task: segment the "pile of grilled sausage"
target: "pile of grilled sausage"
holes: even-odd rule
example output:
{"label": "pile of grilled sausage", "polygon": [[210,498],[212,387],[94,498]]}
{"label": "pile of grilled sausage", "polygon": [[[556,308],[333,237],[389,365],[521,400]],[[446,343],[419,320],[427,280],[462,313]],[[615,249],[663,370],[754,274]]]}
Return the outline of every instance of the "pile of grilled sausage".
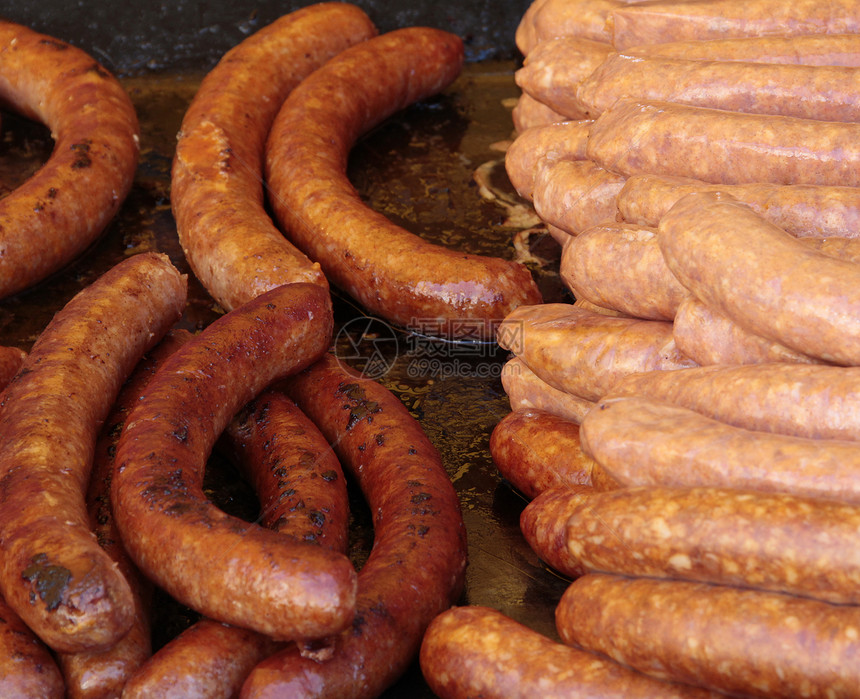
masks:
{"label": "pile of grilled sausage", "polygon": [[513,411],[496,426],[490,447],[499,470],[529,501],[519,520],[524,537],[547,565],[572,581],[556,605],[557,643],[489,610],[461,608],[445,612],[431,625],[421,654],[443,696],[650,696],[857,697],[860,693],[860,352],[860,266],[860,3],[758,0],[648,0],[534,0],[520,23],[516,41],[525,58],[515,78],[523,93],[513,112],[517,134],[505,157],[510,179],[562,247],[561,276],[575,301],[518,307],[501,324],[497,340],[513,354],[503,377]]}

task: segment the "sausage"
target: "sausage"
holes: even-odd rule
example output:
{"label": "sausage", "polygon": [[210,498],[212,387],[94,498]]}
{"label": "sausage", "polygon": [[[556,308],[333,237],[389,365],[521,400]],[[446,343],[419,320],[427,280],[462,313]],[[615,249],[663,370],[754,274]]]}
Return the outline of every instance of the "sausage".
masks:
{"label": "sausage", "polygon": [[523,306],[509,314],[499,328],[498,340],[501,347],[514,353],[540,378],[555,388],[591,401],[599,400],[618,379],[629,373],[660,369],[669,370],[695,366],[694,362],[683,356],[674,345],[671,322],[610,317],[565,303],[549,303],[536,306]]}
{"label": "sausage", "polygon": [[515,131],[521,133],[529,129],[545,126],[555,123],[570,121],[566,116],[556,111],[547,105],[535,99],[526,93],[522,93],[513,108],[511,116]]}
{"label": "sausage", "polygon": [[860,262],[860,240],[853,238],[840,238],[801,238],[802,242],[827,255],[855,263]]}
{"label": "sausage", "polygon": [[56,654],[65,682],[67,699],[101,699],[120,696],[128,679],[151,656],[151,634],[149,612],[152,594],[151,586],[130,560],[123,547],[110,504],[110,488],[112,479],[116,446],[128,413],[138,400],[157,369],[191,335],[186,330],[170,330],[163,338],[137,365],[118,395],[96,441],[92,468],[86,497],[90,526],[100,545],[116,563],[130,585],[134,603],[134,622],[129,632],[114,645],[102,651]]}
{"label": "sausage", "polygon": [[641,225],[656,227],[664,214],[685,194],[700,191],[722,191],[747,204],[768,221],[797,237],[841,237],[850,238],[860,236],[860,188],[844,186],[806,185],[784,185],[769,183],[755,183],[731,185],[711,184],[688,178],[639,174],[628,177],[616,200],[618,211],[623,220]]}
{"label": "sausage", "polygon": [[[584,299],[602,307],[614,309],[628,316],[657,321],[673,321],[681,302],[690,295],[666,265],[657,242],[657,233],[655,229],[625,222],[613,222],[591,227],[569,240],[563,248],[559,269],[563,283],[579,301]],[[678,345],[679,349],[691,359],[697,359]]]}
{"label": "sausage", "polygon": [[772,35],[732,38],[714,38],[706,40],[687,40],[632,47],[625,52],[680,58],[691,60],[735,61],[763,63],[859,67],[860,63],[860,34],[846,33],[842,34],[804,34],[791,36]]}
{"label": "sausage", "polygon": [[[609,55],[593,72],[573,87],[581,117],[593,119],[622,99],[668,102],[738,112],[768,115],[777,115],[834,122],[856,122],[860,117],[860,69],[855,67],[833,66],[785,65],[728,61],[711,61],[622,52]],[[651,79],[659,74],[660,80]]]}
{"label": "sausage", "polygon": [[0,299],[35,285],[81,254],[102,233],[130,191],[139,156],[139,128],[135,107],[117,79],[85,52],[59,40],[14,23],[0,20],[0,46],[2,50],[2,76],[0,80],[0,99],[6,107],[49,127],[55,144],[50,157],[35,174],[0,201],[0,219],[3,223],[0,238]]}
{"label": "sausage", "polygon": [[678,3],[671,0],[657,0],[640,5],[629,5],[615,9],[608,18],[607,23],[613,46],[620,51],[636,46],[686,40],[703,40],[772,35],[794,36],[803,34],[860,33],[860,20],[854,0],[836,0],[823,4],[815,0],[797,0],[787,3],[777,0],[762,0],[752,3],[741,0],[698,0],[694,3]]}
{"label": "sausage", "polygon": [[581,503],[567,521],[567,552],[588,571],[663,578],[674,578],[790,593],[839,604],[857,604],[860,558],[854,555],[852,545],[860,519],[860,510],[855,505],[829,499],[727,488],[638,486],[576,495]]}
{"label": "sausage", "polygon": [[[429,28],[407,28],[390,32],[347,49],[302,82],[288,97],[273,124],[266,146],[266,173],[272,208],[287,237],[321,265],[328,279],[373,312],[397,324],[409,326],[428,318],[441,320],[440,332],[456,338],[463,325],[456,320],[468,317],[487,324],[487,337],[506,313],[520,304],[538,302],[541,296],[529,270],[521,264],[497,258],[468,255],[424,241],[366,206],[347,178],[345,170],[350,149],[358,137],[399,109],[442,90],[459,75],[463,59],[463,43],[456,35]],[[364,89],[354,90],[358,81]]]}
{"label": "sausage", "polygon": [[860,368],[774,362],[763,364],[735,365],[715,365],[681,370],[670,375],[666,372],[654,371],[628,375],[616,383],[605,399],[628,395],[645,395],[691,409],[723,422],[748,429],[820,439],[860,440],[860,423],[855,406],[855,397],[860,389]]}
{"label": "sausage", "polygon": [[584,160],[588,133],[592,121],[565,121],[521,130],[505,152],[505,168],[509,179],[519,195],[530,201],[533,199],[535,172],[539,161],[549,162],[561,160]]}
{"label": "sausage", "polygon": [[613,11],[625,5],[628,0],[547,0],[535,14],[534,21],[536,38],[539,43],[558,36],[577,36],[596,41],[610,43],[611,35],[606,26],[607,19]]}
{"label": "sausage", "polygon": [[202,486],[204,464],[217,438],[238,410],[274,380],[306,367],[326,351],[331,339],[333,321],[329,293],[317,285],[297,282],[269,290],[218,319],[171,356],[151,381],[146,394],[128,418],[118,448],[110,498],[125,547],[140,569],[176,600],[209,617],[282,639],[317,638],[337,632],[350,624],[354,615],[356,573],[347,557],[306,542],[298,542],[267,529],[229,516],[206,499]]}
{"label": "sausage", "polygon": [[17,347],[9,346],[0,346],[0,390],[8,384],[18,371],[25,358],[27,353],[23,350]]}
{"label": "sausage", "polygon": [[700,301],[695,296],[689,295],[678,305],[673,324],[673,336],[680,351],[702,366],[716,364],[746,364],[766,362],[828,363],[790,349],[781,344],[749,331],[719,311]]}
{"label": "sausage", "polygon": [[736,322],[748,331],[772,340],[798,352],[830,362],[852,365],[860,364],[860,267],[856,263],[827,255],[807,245],[764,220],[749,207],[719,193],[695,193],[684,196],[660,221],[658,242],[667,265],[683,285],[701,301]]}
{"label": "sausage", "polygon": [[591,483],[591,472],[595,462],[583,452],[580,446],[579,425],[572,421],[541,410],[518,410],[510,413],[499,421],[490,435],[489,448],[494,464],[502,476],[528,499],[532,499],[548,488]]}
{"label": "sausage", "polygon": [[536,44],[537,40],[535,35],[534,16],[546,0],[532,0],[520,19],[515,30],[515,45],[523,56],[527,56]]}
{"label": "sausage", "polygon": [[730,695],[787,699],[796,697],[837,698],[855,697],[860,681],[856,659],[859,650],[856,630],[860,620],[858,607],[839,606],[788,595],[698,583],[591,574],[574,581],[563,594],[556,610],[556,627],[565,643],[614,658],[619,662],[656,677],[707,687]]}
{"label": "sausage", "polygon": [[615,221],[617,208],[614,200],[625,182],[625,178],[610,172],[588,160],[547,162],[542,160],[538,163],[534,178],[533,200],[535,211],[541,219],[568,232],[574,236],[591,227],[609,221]]}
{"label": "sausage", "polygon": [[309,696],[345,699],[377,696],[400,676],[417,654],[422,635],[432,619],[458,599],[463,589],[466,563],[466,535],[458,498],[437,452],[417,422],[398,399],[382,385],[344,368],[329,354],[314,365],[286,381],[285,390],[323,432],[365,496],[374,518],[374,543],[369,557],[360,570],[356,620],[352,627],[334,638],[329,659],[319,663],[299,647],[290,647],[262,662],[251,674],[242,689],[241,697]]}
{"label": "sausage", "polygon": [[62,675],[48,648],[29,628],[12,608],[0,596],[0,694],[5,697],[13,697],[23,699],[65,699],[65,690]]}
{"label": "sausage", "polygon": [[716,487],[797,494],[802,496],[830,498],[855,504],[860,503],[860,448],[856,441],[813,439],[748,430],[718,421],[691,410],[644,396],[633,396],[602,401],[583,421],[581,430],[582,448],[623,486]]}
{"label": "sausage", "polygon": [[828,122],[784,116],[748,114],[661,102],[621,100],[596,119],[589,132],[587,156],[602,167],[627,177],[641,173],[690,177],[712,183],[733,184],[757,182],[849,186],[860,186],[860,123]]}
{"label": "sausage", "polygon": [[564,645],[491,608],[474,605],[452,608],[436,617],[428,629],[421,646],[420,663],[424,676],[434,693],[442,699],[465,699],[470,696],[485,699],[531,699],[535,697],[580,697],[584,699],[632,699],[639,697],[653,699],[713,697],[717,696],[697,688],[660,681],[624,667],[610,659]]}
{"label": "sausage", "polygon": [[203,79],[181,122],[171,174],[171,203],[183,252],[196,276],[221,307],[230,310],[279,285],[292,282],[312,282],[325,288],[329,285],[322,271],[280,233],[265,208],[262,178],[265,138],[284,99],[306,76],[342,50],[377,34],[375,27],[363,11],[348,3],[325,2],[292,11],[256,32],[228,51]]}
{"label": "sausage", "polygon": [[573,304],[575,307],[585,309],[593,312],[612,317],[634,317],[623,312],[613,309],[600,306],[581,297],[576,299]]}
{"label": "sausage", "polygon": [[133,598],[127,581],[91,533],[85,505],[85,495],[97,433],[121,386],[141,356],[178,320],[185,305],[186,281],[163,254],[143,253],[129,258],[112,268],[73,298],[54,317],[36,341],[14,380],[7,386],[0,399],[0,548],[3,552],[0,585],[4,599],[51,649],[68,652],[103,649],[117,642],[132,625]]}
{"label": "sausage", "polygon": [[535,374],[521,358],[513,357],[502,366],[501,379],[502,385],[508,397],[512,411],[537,409],[566,419],[576,424],[580,423],[584,416],[594,405],[594,401],[589,400],[554,387]]}
{"label": "sausage", "polygon": [[580,105],[573,99],[576,86],[588,77],[613,50],[609,43],[575,36],[563,36],[546,40],[537,45],[524,59],[523,66],[514,72],[515,83],[525,93],[570,119],[585,119]]}

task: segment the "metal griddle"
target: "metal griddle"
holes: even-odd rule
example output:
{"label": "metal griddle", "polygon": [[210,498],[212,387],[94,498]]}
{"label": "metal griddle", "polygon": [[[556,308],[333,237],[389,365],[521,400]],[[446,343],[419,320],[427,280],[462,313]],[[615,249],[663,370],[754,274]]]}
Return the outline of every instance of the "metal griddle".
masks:
{"label": "metal griddle", "polygon": [[[400,112],[357,143],[350,160],[349,175],[367,203],[398,223],[435,242],[469,252],[521,259],[527,262],[548,301],[568,299],[558,277],[558,247],[539,227],[529,207],[516,197],[504,172],[502,146],[513,136],[510,109],[519,92],[512,78],[517,64],[512,33],[528,2],[493,3],[500,20],[490,28],[468,13],[485,11],[477,6],[456,8],[468,16],[457,24],[462,35],[470,32],[473,55],[457,82],[443,94]],[[437,447],[460,497],[470,544],[466,591],[459,603],[491,606],[555,639],[553,610],[568,582],[543,566],[521,536],[517,520],[526,500],[501,479],[489,455],[488,440],[493,427],[510,409],[498,376],[507,356],[492,342],[451,343],[407,332],[372,317],[335,289],[336,355],[376,379],[397,394]],[[142,155],[132,192],[103,237],[78,261],[35,288],[0,302],[0,343],[28,349],[55,312],[77,292],[127,255],[152,250],[164,252],[190,279],[188,305],[179,325],[196,332],[223,313],[191,274],[178,242],[169,202],[170,168],[178,125],[199,82],[227,41],[241,40],[233,33],[215,34],[212,47],[193,50],[179,44],[176,67],[166,57],[139,71],[139,56],[129,48],[126,73],[118,72],[137,109],[141,124]],[[50,154],[51,142],[47,128],[4,113],[0,135],[0,197],[16,186]],[[209,465],[206,486],[214,501],[231,513],[253,520],[257,513],[253,492],[216,452]],[[160,646],[198,617],[162,594],[157,599],[154,624],[155,646]],[[358,564],[366,557],[372,538],[370,519],[360,495],[353,489],[351,554]],[[432,697],[416,661],[403,678],[384,695],[387,699]],[[46,32],[54,16],[12,1],[3,12],[17,22],[31,16],[30,26]],[[401,11],[402,26],[429,19]],[[256,24],[262,26],[268,19],[258,8]],[[504,48],[482,48],[476,61],[475,46]],[[75,42],[70,31],[60,38]],[[104,19],[95,1],[97,21]],[[87,14],[78,7],[81,22]]]}

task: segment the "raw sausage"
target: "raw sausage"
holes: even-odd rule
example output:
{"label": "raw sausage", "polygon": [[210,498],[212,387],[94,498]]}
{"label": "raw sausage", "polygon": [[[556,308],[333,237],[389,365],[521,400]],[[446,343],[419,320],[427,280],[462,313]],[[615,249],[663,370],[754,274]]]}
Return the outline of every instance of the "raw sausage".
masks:
{"label": "raw sausage", "polygon": [[66,43],[11,22],[0,20],[0,99],[8,108],[49,127],[55,144],[50,157],[34,175],[0,201],[0,298],[15,294],[39,282],[81,254],[98,237],[114,217],[131,188],[139,156],[139,128],[135,108],[119,81],[89,55]]}
{"label": "raw sausage", "polygon": [[463,42],[455,35],[436,29],[415,27],[392,31],[347,49],[303,81],[289,96],[275,119],[266,145],[266,173],[272,208],[286,235],[320,265],[329,279],[371,311],[407,328],[424,319],[439,319],[442,334],[456,337],[463,317],[485,322],[488,338],[503,316],[518,305],[539,302],[540,293],[526,266],[499,258],[469,255],[429,243],[389,221],[384,215],[367,208],[347,178],[345,170],[349,152],[356,139],[396,111],[444,89],[459,75],[463,59]]}
{"label": "raw sausage", "polygon": [[860,666],[855,662],[860,648],[856,630],[860,624],[860,607],[834,605],[787,595],[690,582],[638,579],[592,574],[576,579],[564,593],[556,609],[556,627],[565,643],[615,658],[619,662],[656,677],[708,687],[733,696],[791,699],[798,697],[840,699],[856,696],[860,680]]}
{"label": "raw sausage", "polygon": [[513,107],[511,116],[515,131],[521,133],[529,129],[564,122],[569,120],[566,116],[556,111],[544,103],[537,100],[526,93],[522,93]]}
{"label": "raw sausage", "polygon": [[325,352],[331,339],[333,321],[329,293],[318,285],[298,282],[275,287],[218,319],[171,356],[152,380],[146,394],[128,418],[117,449],[111,501],[125,547],[140,569],[175,599],[209,617],[283,639],[316,638],[338,632],[351,623],[355,607],[356,573],[347,557],[229,516],[207,500],[202,487],[204,465],[218,436],[240,408],[274,380],[306,367]]}
{"label": "raw sausage", "polygon": [[587,412],[595,405],[594,401],[589,400],[556,388],[539,377],[519,357],[513,357],[502,367],[501,378],[502,386],[506,393],[512,410],[537,409],[550,413],[579,424]]}
{"label": "raw sausage", "polygon": [[661,102],[622,100],[596,118],[589,133],[587,156],[603,167],[626,177],[641,173],[690,177],[712,183],[730,184],[760,182],[780,184],[804,184],[860,186],[860,123],[830,122],[783,116],[748,114]]}
{"label": "raw sausage", "polygon": [[318,662],[294,646],[260,663],[243,686],[242,698],[256,697],[309,696],[351,699],[376,697],[400,676],[417,654],[423,633],[432,619],[458,599],[463,589],[466,564],[466,535],[458,498],[437,452],[416,420],[411,417],[399,399],[382,385],[344,368],[329,354],[314,365],[286,381],[286,391],[323,432],[365,496],[373,516],[374,542],[369,558],[360,569],[356,619],[352,627],[335,637],[328,660]]}
{"label": "raw sausage", "polygon": [[301,80],[339,51],[375,35],[377,30],[363,11],[350,3],[328,2],[312,5],[287,14],[258,31],[227,52],[203,80],[185,114],[178,135],[171,177],[171,203],[183,251],[197,278],[224,309],[229,310],[278,285],[295,281],[311,282],[326,287],[328,283],[318,265],[311,262],[278,231],[264,207],[262,163],[266,135],[282,102]]}
{"label": "raw sausage", "polygon": [[120,262],[79,293],[58,312],[37,339],[16,377],[0,397],[0,549],[3,553],[1,582],[3,597],[37,635],[54,650],[68,652],[103,649],[117,642],[131,628],[134,605],[128,582],[92,534],[84,502],[97,433],[122,384],[142,355],[178,320],[185,305],[186,281],[163,254],[142,253]]}

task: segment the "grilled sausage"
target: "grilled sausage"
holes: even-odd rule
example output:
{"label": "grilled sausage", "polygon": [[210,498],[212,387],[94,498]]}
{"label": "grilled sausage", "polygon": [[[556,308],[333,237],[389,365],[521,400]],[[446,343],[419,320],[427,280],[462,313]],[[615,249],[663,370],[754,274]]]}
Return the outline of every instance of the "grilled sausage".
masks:
{"label": "grilled sausage", "polygon": [[580,697],[584,699],[633,699],[639,697],[653,699],[717,697],[716,695],[700,689],[654,679],[624,667],[612,660],[567,646],[539,633],[491,608],[479,606],[463,606],[450,609],[434,619],[423,640],[420,657],[422,671],[433,692],[442,699],[466,699],[472,697],[487,699],[532,699],[536,697]]}
{"label": "grilled sausage", "polygon": [[[563,282],[579,301],[583,299],[602,307],[614,309],[628,316],[650,320],[673,321],[681,302],[690,295],[666,265],[657,242],[657,230],[623,221],[594,226],[571,238],[563,248],[559,271]],[[689,358],[697,360],[679,345],[679,349]]]}
{"label": "grilled sausage", "polygon": [[694,362],[683,356],[675,346],[670,322],[610,317],[565,303],[520,307],[507,316],[499,329],[498,337],[500,346],[513,352],[540,378],[555,388],[591,401],[598,400],[625,374],[656,369],[669,370],[695,366]]}
{"label": "grilled sausage", "polygon": [[[350,149],[358,137],[396,111],[442,90],[458,76],[464,56],[460,37],[431,28],[407,28],[387,33],[346,50],[301,83],[290,95],[277,115],[267,142],[266,172],[272,208],[286,235],[322,267],[329,280],[373,312],[406,327],[420,319],[441,319],[440,331],[454,337],[463,324],[454,321],[466,317],[485,322],[489,331],[514,307],[541,299],[531,273],[521,264],[496,258],[468,255],[427,242],[365,206],[344,172]],[[362,82],[363,90],[355,90],[355,83]]]}
{"label": "grilled sausage", "polygon": [[655,677],[699,685],[734,696],[792,699],[800,696],[812,698],[855,697],[860,677],[855,659],[859,650],[856,630],[860,621],[860,609],[853,606],[839,606],[788,595],[691,582],[638,579],[592,574],[577,579],[564,593],[556,609],[556,627],[565,643],[615,658],[619,662]]}
{"label": "grilled sausage", "polygon": [[8,384],[18,371],[26,356],[26,352],[18,347],[4,346],[0,346],[0,390]]}
{"label": "grilled sausage", "polygon": [[66,696],[63,677],[49,649],[27,626],[13,609],[0,596],[0,694],[5,697],[13,697],[23,699],[62,699]]}
{"label": "grilled sausage", "polygon": [[632,396],[603,401],[584,419],[581,430],[582,448],[619,482],[626,486],[717,487],[789,493],[805,496],[830,498],[856,504],[860,503],[860,446],[855,441],[813,439],[748,430],[723,423],[688,409],[643,396]]}
{"label": "grilled sausage", "polygon": [[55,146],[47,162],[30,178],[0,201],[0,299],[36,284],[81,254],[105,229],[130,191],[139,155],[139,128],[134,105],[116,78],[85,52],[61,41],[8,21],[0,21],[0,73],[0,99],[7,107],[50,127]]}
{"label": "grilled sausage", "polygon": [[205,77],[184,116],[179,132],[171,176],[171,202],[181,246],[196,276],[221,307],[229,310],[276,286],[295,281],[309,282],[328,287],[321,269],[285,239],[265,211],[262,178],[262,163],[266,135],[283,100],[301,80],[339,51],[377,34],[374,26],[362,10],[348,3],[326,2],[293,11],[256,32],[226,53]]}
{"label": "grilled sausage", "polygon": [[225,514],[206,499],[202,486],[204,464],[216,439],[238,410],[276,378],[302,369],[327,350],[333,323],[329,292],[311,283],[292,283],[268,291],[218,319],[170,357],[150,383],[145,397],[130,415],[118,445],[110,499],[126,549],[143,572],[177,600],[207,616],[282,639],[315,638],[337,632],[352,623],[357,576],[347,557],[304,542],[299,542]]}
{"label": "grilled sausage", "polygon": [[128,582],[91,533],[85,505],[85,495],[97,433],[121,386],[139,359],[179,318],[185,302],[185,280],[163,254],[143,253],[119,263],[69,301],[44,329],[12,383],[4,390],[0,404],[0,544],[3,554],[0,587],[7,602],[46,644],[58,651],[72,652],[101,649],[112,645],[130,630],[134,605]]}
{"label": "grilled sausage", "polygon": [[502,368],[501,381],[513,411],[536,409],[555,415],[579,424],[587,412],[596,404],[592,401],[556,388],[539,377],[519,357],[512,357]]}
{"label": "grilled sausage", "polygon": [[713,183],[732,184],[758,182],[781,184],[813,184],[857,187],[860,183],[860,123],[828,122],[784,116],[749,114],[660,102],[621,100],[598,117],[589,132],[587,156],[603,167],[628,177],[640,173],[689,177]]}
{"label": "grilled sausage", "polygon": [[705,304],[724,314],[750,332],[772,340],[800,353],[835,363],[853,365],[860,363],[860,265],[824,254],[764,220],[749,207],[720,193],[703,192],[686,195],[660,220],[658,242],[667,265],[680,282]]}
{"label": "grilled sausage", "polygon": [[575,495],[581,503],[567,521],[567,552],[588,571],[719,583],[796,594],[835,603],[857,604],[860,557],[854,554],[853,541],[860,518],[860,511],[855,505],[829,499],[715,487],[680,488],[641,486]]}
{"label": "grilled sausage", "polygon": [[374,519],[374,543],[368,559],[360,569],[356,620],[352,627],[334,638],[328,659],[319,663],[296,647],[288,648],[258,665],[244,684],[241,697],[279,697],[285,694],[343,699],[375,697],[399,677],[417,654],[422,635],[430,621],[458,598],[463,589],[466,560],[465,530],[457,496],[436,451],[421,428],[399,400],[382,385],[342,368],[334,357],[330,355],[286,382],[286,391],[323,432],[366,497]]}

